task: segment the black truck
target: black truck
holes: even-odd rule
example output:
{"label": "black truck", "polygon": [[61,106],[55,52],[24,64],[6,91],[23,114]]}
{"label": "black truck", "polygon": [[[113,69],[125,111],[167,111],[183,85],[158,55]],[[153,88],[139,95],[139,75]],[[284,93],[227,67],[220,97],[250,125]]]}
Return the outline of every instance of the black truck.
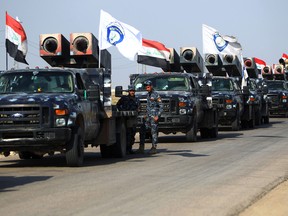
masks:
{"label": "black truck", "polygon": [[65,154],[67,165],[72,166],[79,166],[83,165],[84,148],[89,146],[100,146],[101,154],[104,157],[114,156],[119,157],[124,157],[126,153],[126,129],[130,121],[135,121],[136,113],[131,111],[118,111],[112,106],[111,91],[111,61],[110,54],[106,52],[106,59],[103,64],[109,68],[95,68],[98,59],[87,53],[93,49],[86,45],[91,44],[93,35],[84,33],[79,35],[84,39],[78,43],[78,48],[87,47],[82,53],[73,55],[73,64],[71,64],[71,56],[77,48],[73,39],[71,43],[71,54],[67,56],[63,55],[67,50],[60,55],[55,53],[60,45],[59,51],[65,48],[63,36],[55,35],[46,35],[41,43],[41,56],[55,67],[41,69],[37,68],[5,71],[0,74],[0,151],[8,157],[10,151],[17,151],[21,159],[41,158],[47,153],[51,155],[58,151]]}
{"label": "black truck", "polygon": [[269,66],[264,67],[262,71],[262,75],[266,80],[267,78],[266,83],[268,87],[268,92],[267,96],[269,103],[269,112],[271,116],[275,116],[279,115],[281,116],[288,117],[288,90],[287,73],[283,65],[279,64],[280,65],[274,65],[274,69]]}
{"label": "black truck", "polygon": [[233,77],[217,76],[213,76],[212,81],[212,96],[214,100],[223,101],[223,107],[220,111],[219,118],[219,125],[231,127],[232,130],[239,130],[241,125],[241,118],[244,114],[244,96],[238,83]]}
{"label": "black truck", "polygon": [[217,54],[205,53],[205,65],[209,72],[213,74],[212,91],[214,100],[224,101],[224,106],[220,113],[219,118],[219,126],[229,127],[233,130],[238,130],[242,127],[243,128],[250,127],[248,128],[253,128],[255,124],[255,117],[253,109],[252,95],[249,91],[249,87],[245,86],[242,87],[242,66],[240,60],[237,55],[221,54]]}
{"label": "black truck", "polygon": [[218,135],[218,108],[212,102],[211,86],[208,85],[209,83],[208,77],[206,78],[203,72],[203,61],[196,48],[192,47],[186,47],[180,50],[180,63],[184,70],[183,72],[163,72],[157,73],[135,74],[130,74],[130,83],[136,87],[136,94],[140,100],[141,106],[141,110],[138,116],[138,129],[143,122],[144,112],[147,104],[146,97],[147,92],[145,90],[143,84],[146,80],[150,80],[153,84],[154,89],[160,94],[164,106],[164,110],[160,118],[158,130],[165,134],[181,132],[186,134],[186,140],[194,142],[197,141],[197,133],[199,129],[202,138],[216,138]]}

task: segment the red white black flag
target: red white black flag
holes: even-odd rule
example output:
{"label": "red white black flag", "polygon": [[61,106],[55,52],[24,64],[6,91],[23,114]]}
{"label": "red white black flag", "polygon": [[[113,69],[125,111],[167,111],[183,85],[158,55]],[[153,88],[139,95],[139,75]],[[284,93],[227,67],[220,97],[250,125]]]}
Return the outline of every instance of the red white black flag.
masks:
{"label": "red white black flag", "polygon": [[254,57],[254,60],[258,70],[259,68],[260,70],[264,68],[266,66],[266,62],[264,60]]}
{"label": "red white black flag", "polygon": [[25,59],[27,52],[27,39],[25,31],[20,22],[9,16],[7,12],[6,13],[6,50],[9,54],[15,61],[27,64],[28,65],[27,61]]}
{"label": "red white black flag", "polygon": [[142,39],[142,48],[138,51],[137,60],[138,63],[162,68],[165,71],[169,70],[170,64],[169,60],[170,56],[170,50],[163,45],[163,44],[156,41],[149,40],[145,39]]}

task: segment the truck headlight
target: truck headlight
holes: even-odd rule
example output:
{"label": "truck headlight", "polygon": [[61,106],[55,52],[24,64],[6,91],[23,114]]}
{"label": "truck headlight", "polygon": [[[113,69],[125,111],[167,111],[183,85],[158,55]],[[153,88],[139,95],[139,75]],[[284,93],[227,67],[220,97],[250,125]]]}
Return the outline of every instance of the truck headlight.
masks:
{"label": "truck headlight", "polygon": [[56,128],[57,127],[61,127],[66,125],[66,121],[65,118],[57,118],[55,121]]}
{"label": "truck headlight", "polygon": [[186,114],[186,112],[187,114],[186,109],[179,109],[179,114]]}
{"label": "truck headlight", "polygon": [[227,104],[226,107],[226,109],[232,109],[232,104]]}

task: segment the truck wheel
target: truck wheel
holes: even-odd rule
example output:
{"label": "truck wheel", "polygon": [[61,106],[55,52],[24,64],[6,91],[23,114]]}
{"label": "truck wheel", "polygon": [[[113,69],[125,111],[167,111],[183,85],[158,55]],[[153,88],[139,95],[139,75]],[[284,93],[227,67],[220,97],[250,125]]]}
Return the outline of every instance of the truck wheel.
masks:
{"label": "truck wheel", "polygon": [[71,139],[68,144],[70,147],[70,149],[66,151],[66,155],[65,153],[67,165],[73,167],[77,167],[82,165],[83,164],[84,154],[84,133],[81,127],[78,127],[72,135]]}
{"label": "truck wheel", "polygon": [[209,129],[207,128],[200,128],[200,132],[201,138],[209,138],[210,134],[209,136]]}
{"label": "truck wheel", "polygon": [[263,117],[263,120],[264,124],[269,124],[269,113],[268,115]]}
{"label": "truck wheel", "polygon": [[193,123],[192,128],[188,131],[186,133],[186,140],[189,142],[196,142],[197,140],[197,134],[198,130],[197,123],[196,113],[193,118]]}
{"label": "truck wheel", "polygon": [[237,109],[236,118],[232,123],[231,127],[232,131],[239,131],[240,127],[240,119],[239,108]]}
{"label": "truck wheel", "polygon": [[18,151],[19,158],[24,160],[31,159],[31,153],[27,151],[20,151],[19,153]]}
{"label": "truck wheel", "polygon": [[126,147],[127,143],[126,136],[126,130],[125,123],[122,119],[120,125],[118,125],[116,136],[116,144],[114,146],[114,156],[118,158],[122,158],[126,156]]}
{"label": "truck wheel", "polygon": [[261,125],[262,121],[261,111],[258,110],[255,115],[255,125],[257,126]]}
{"label": "truck wheel", "polygon": [[104,158],[108,158],[112,157],[112,152],[113,154],[112,149],[113,151],[112,147],[113,146],[108,146],[105,144],[101,144],[100,147],[101,157]]}
{"label": "truck wheel", "polygon": [[214,127],[209,130],[210,134],[209,133],[210,137],[211,138],[217,138],[218,136],[218,126]]}

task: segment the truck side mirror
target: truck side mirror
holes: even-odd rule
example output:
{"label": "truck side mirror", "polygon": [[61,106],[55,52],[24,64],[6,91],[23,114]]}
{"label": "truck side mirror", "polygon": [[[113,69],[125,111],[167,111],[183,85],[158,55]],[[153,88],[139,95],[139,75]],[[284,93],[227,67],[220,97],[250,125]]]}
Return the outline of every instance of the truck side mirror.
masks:
{"label": "truck side mirror", "polygon": [[87,90],[87,98],[91,101],[95,101],[100,99],[100,90],[99,85],[90,85]]}
{"label": "truck side mirror", "polygon": [[121,86],[116,86],[115,89],[115,97],[122,97],[123,93],[123,87]]}

